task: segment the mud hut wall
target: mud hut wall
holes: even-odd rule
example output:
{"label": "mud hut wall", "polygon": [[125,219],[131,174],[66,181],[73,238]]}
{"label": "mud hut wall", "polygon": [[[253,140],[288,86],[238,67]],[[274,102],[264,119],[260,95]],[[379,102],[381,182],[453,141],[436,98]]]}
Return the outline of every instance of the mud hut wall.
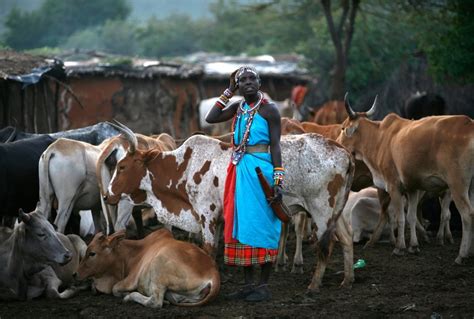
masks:
{"label": "mud hut wall", "polygon": [[101,121],[116,119],[129,127],[135,132],[149,135],[165,132],[179,138],[188,136],[193,132],[199,129],[199,113],[197,107],[199,100],[199,91],[197,85],[197,81],[167,78],[144,79],[134,78],[93,76],[83,76],[79,78],[69,78],[69,85],[74,94],[83,104],[83,109],[68,91],[63,90],[60,95],[59,111],[60,117],[60,126],[62,130],[77,128],[94,124]]}
{"label": "mud hut wall", "polygon": [[0,81],[0,123],[2,127],[11,125],[16,127],[23,131],[31,133],[47,133],[56,131],[57,127],[56,114],[56,99],[55,97],[56,83],[47,79],[45,79],[37,83],[23,87],[23,83],[9,80]]}

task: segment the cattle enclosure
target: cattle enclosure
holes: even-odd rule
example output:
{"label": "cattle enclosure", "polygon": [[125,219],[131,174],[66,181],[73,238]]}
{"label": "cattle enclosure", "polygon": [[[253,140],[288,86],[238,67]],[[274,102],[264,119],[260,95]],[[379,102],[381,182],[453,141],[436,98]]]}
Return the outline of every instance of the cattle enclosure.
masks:
{"label": "cattle enclosure", "polygon": [[[422,243],[420,255],[391,256],[393,246],[388,243],[379,243],[373,248],[364,249],[362,244],[355,245],[354,261],[361,258],[367,262],[364,268],[355,270],[355,282],[351,289],[338,288],[343,276],[342,249],[337,245],[325,275],[320,294],[305,295],[306,288],[310,282],[316,258],[312,244],[304,243],[303,252],[305,258],[303,274],[292,274],[288,271],[273,273],[270,282],[273,298],[270,302],[252,304],[241,301],[227,301],[224,296],[238,287],[242,275],[229,268],[222,268],[222,250],[218,256],[223,282],[219,296],[207,306],[195,308],[178,307],[166,305],[161,309],[150,309],[134,303],[123,303],[121,299],[108,295],[94,295],[89,291],[83,291],[77,296],[67,300],[48,300],[43,298],[27,302],[9,301],[0,301],[0,318],[149,318],[153,317],[170,318],[251,318],[258,317],[303,318],[318,317],[322,318],[337,317],[365,318],[369,317],[398,318],[470,318],[474,315],[473,290],[474,278],[472,274],[474,258],[469,258],[465,266],[456,266],[453,261],[458,251],[460,239],[460,232],[454,232],[455,241],[454,245],[439,246],[432,237],[432,243]],[[294,247],[294,238],[290,238],[288,255],[293,257]]]}

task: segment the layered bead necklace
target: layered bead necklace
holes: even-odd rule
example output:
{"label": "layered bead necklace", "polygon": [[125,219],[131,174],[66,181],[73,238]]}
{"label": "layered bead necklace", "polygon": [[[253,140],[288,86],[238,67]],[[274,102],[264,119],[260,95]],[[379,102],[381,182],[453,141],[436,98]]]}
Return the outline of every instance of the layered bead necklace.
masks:
{"label": "layered bead necklace", "polygon": [[[233,148],[232,157],[232,163],[236,166],[245,153],[246,147],[248,143],[250,135],[250,128],[252,124],[253,119],[259,108],[263,100],[263,94],[258,90],[258,99],[254,106],[247,108],[243,108],[247,101],[243,100],[241,101],[235,118],[232,124],[232,132],[231,139]],[[235,145],[234,136],[235,130],[237,125],[239,125],[239,131],[240,129],[240,119],[247,120],[244,133],[240,142],[238,145]],[[248,113],[248,118],[246,117]]]}

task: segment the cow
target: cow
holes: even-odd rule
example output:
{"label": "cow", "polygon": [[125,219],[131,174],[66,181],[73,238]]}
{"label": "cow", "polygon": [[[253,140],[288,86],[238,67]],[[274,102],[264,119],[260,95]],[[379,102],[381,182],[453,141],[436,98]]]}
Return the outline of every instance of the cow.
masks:
{"label": "cow", "polygon": [[321,125],[338,124],[342,123],[347,117],[347,114],[344,106],[344,102],[335,100],[333,101],[329,101],[325,103],[321,106],[317,108],[317,110],[313,118],[308,121],[314,122]]}
{"label": "cow", "polygon": [[[49,218],[53,199],[56,198],[58,204],[56,217],[54,223],[58,228],[59,232],[64,233],[71,214],[78,214],[80,210],[91,210],[96,230],[100,230],[100,212],[101,206],[104,210],[109,209],[101,203],[100,183],[97,178],[97,164],[103,151],[127,147],[122,145],[126,140],[117,136],[106,140],[97,146],[84,142],[69,139],[61,138],[50,145],[42,155],[39,162],[40,199],[39,204],[40,211],[45,212]],[[160,145],[157,140],[139,134],[139,139],[147,147]],[[130,215],[132,207],[125,205],[119,211],[120,215]],[[107,156],[110,162],[115,154]],[[107,222],[109,215],[105,215]]]}
{"label": "cow", "polygon": [[[191,136],[176,151],[162,152],[154,150],[142,151],[136,149],[136,138],[133,132],[126,128],[122,128],[130,143],[128,153],[118,162],[108,188],[107,203],[114,204],[124,197],[134,202],[146,202],[154,208],[160,222],[177,227],[188,232],[202,234],[204,250],[214,256],[219,236],[216,232],[218,223],[222,220],[222,206],[226,171],[232,151],[230,145],[213,138],[201,135]],[[351,285],[353,281],[352,261],[353,257],[352,236],[350,226],[344,220],[339,218],[348,195],[352,179],[354,166],[352,156],[341,146],[316,134],[286,135],[281,140],[282,158],[289,173],[285,180],[286,186],[294,195],[284,197],[285,203],[290,207],[310,212],[317,229],[320,251],[316,270],[308,290],[318,290],[327,264],[327,258],[334,244],[334,231],[343,248],[345,276],[342,285]],[[146,195],[141,192],[146,190]]]}
{"label": "cow", "polygon": [[[344,217],[351,220],[351,222],[353,233],[353,242],[357,243],[364,239],[369,239],[376,227],[381,211],[380,203],[377,189],[373,187],[368,187],[356,192],[351,191],[348,198],[346,205],[343,212]],[[391,235],[391,231],[386,225],[383,229],[382,235],[386,238]]]}
{"label": "cow", "polygon": [[165,299],[176,306],[200,306],[208,303],[218,295],[220,288],[220,275],[214,260],[201,249],[193,244],[174,239],[172,233],[164,227],[153,232],[141,240],[127,240],[123,231],[115,233],[107,237],[101,233],[97,233],[87,249],[86,256],[80,265],[77,274],[78,279],[93,278],[95,289],[100,292],[117,296],[124,296],[124,301],[133,301],[147,307],[161,308]]}
{"label": "cow", "polygon": [[66,138],[86,142],[94,145],[98,145],[108,138],[118,135],[119,133],[113,126],[106,122],[99,122],[97,124],[81,128],[44,134],[22,132],[16,128],[9,126],[1,130],[0,131],[0,142],[11,142],[28,138],[49,135],[55,139],[62,138]]}
{"label": "cow", "polygon": [[69,287],[73,281],[73,275],[77,270],[80,258],[85,254],[86,244],[76,235],[64,235],[57,233],[41,212],[36,211],[26,214],[20,208],[18,221],[13,228],[0,228],[1,239],[0,244],[0,286],[3,290],[0,294],[0,299],[16,299],[25,300],[35,298],[45,294],[49,298],[69,298],[78,291],[74,288],[69,288],[60,293],[59,288],[64,286]]}
{"label": "cow", "polygon": [[445,103],[444,99],[439,95],[433,93],[421,92],[423,93],[417,92],[407,99],[401,110],[400,115],[405,118],[408,119],[418,120],[424,117],[436,115],[442,115],[446,114]]}
{"label": "cow", "polygon": [[20,207],[25,211],[33,211],[37,205],[39,190],[38,165],[41,155],[55,139],[50,136],[46,135],[30,138],[0,145],[0,201],[2,204],[0,207],[0,217],[4,216],[12,217],[17,216]]}
{"label": "cow", "polygon": [[[103,210],[107,212],[105,216],[110,216],[111,221],[106,220],[112,224],[114,230],[118,231],[126,228],[130,218],[133,214],[137,229],[138,237],[142,239],[144,235],[143,230],[141,211],[141,207],[129,201],[120,201],[117,209],[110,207],[103,201],[103,197],[106,193],[106,188],[109,183],[117,162],[127,151],[129,143],[123,136],[117,136],[109,141],[102,149],[96,162],[96,175],[102,200],[102,204]],[[176,143],[174,139],[166,133],[161,134],[150,137],[141,134],[137,134],[138,148],[145,150],[153,148],[153,149],[163,151],[169,151],[176,148]],[[119,124],[111,123],[114,127],[118,127],[123,124],[116,122]]]}
{"label": "cow", "polygon": [[404,119],[393,113],[389,114],[381,121],[370,120],[376,109],[376,100],[367,112],[353,112],[346,95],[345,105],[349,116],[343,124],[343,130],[337,140],[369,167],[376,187],[386,190],[389,194],[397,221],[398,235],[394,254],[402,254],[406,248],[404,233],[405,219],[403,208],[403,197],[406,196],[408,201],[408,210],[407,217],[410,227],[410,237],[409,252],[419,251],[416,233],[416,209],[422,190],[440,194],[448,189],[460,213],[463,227],[462,237],[459,253],[455,260],[456,264],[462,264],[464,259],[471,254],[473,204],[474,198],[474,121],[466,116],[433,116],[414,121]]}
{"label": "cow", "polygon": [[[317,133],[329,139],[335,140],[341,131],[341,124],[321,125],[311,122],[300,122],[296,120],[283,117],[281,120],[281,131],[282,135],[290,134],[309,133]],[[296,236],[296,246],[291,273],[303,273],[303,260],[302,243],[306,233],[311,232],[311,219],[308,219],[308,213],[303,210],[293,214],[292,222],[294,223]],[[363,162],[355,160],[355,171],[351,188],[354,192],[364,188],[372,185],[372,178],[369,170]],[[286,244],[289,231],[289,224],[283,225],[279,245],[279,250],[275,267],[275,271],[286,270],[286,265],[288,258],[286,254]],[[381,205],[382,210],[386,210],[388,205],[386,203],[388,199],[385,192],[380,192],[380,201],[385,203]],[[369,242],[368,246],[373,243]]]}

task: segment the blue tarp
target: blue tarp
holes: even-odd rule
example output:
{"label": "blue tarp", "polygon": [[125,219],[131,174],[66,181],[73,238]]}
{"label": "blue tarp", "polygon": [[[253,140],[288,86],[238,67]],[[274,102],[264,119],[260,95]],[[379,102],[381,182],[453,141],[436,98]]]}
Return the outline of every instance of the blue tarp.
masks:
{"label": "blue tarp", "polygon": [[42,67],[34,68],[31,73],[26,74],[22,75],[8,75],[7,79],[23,83],[22,89],[32,84],[35,84],[39,82],[43,76],[47,74],[55,78],[59,79],[63,79],[66,75],[64,65],[62,61],[55,59],[53,63],[50,65]]}

